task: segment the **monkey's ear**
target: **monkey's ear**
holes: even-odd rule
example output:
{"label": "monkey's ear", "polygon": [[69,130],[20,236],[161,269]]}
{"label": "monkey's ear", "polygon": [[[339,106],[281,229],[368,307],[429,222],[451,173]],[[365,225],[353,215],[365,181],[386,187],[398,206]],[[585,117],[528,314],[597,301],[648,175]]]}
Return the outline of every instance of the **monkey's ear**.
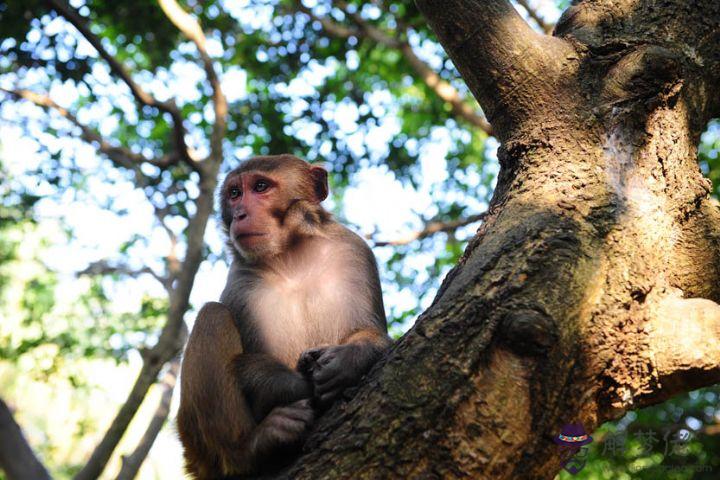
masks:
{"label": "monkey's ear", "polygon": [[313,180],[314,186],[314,191],[317,201],[321,202],[327,198],[329,190],[328,183],[328,172],[324,168],[316,166],[312,166],[310,172],[310,174]]}

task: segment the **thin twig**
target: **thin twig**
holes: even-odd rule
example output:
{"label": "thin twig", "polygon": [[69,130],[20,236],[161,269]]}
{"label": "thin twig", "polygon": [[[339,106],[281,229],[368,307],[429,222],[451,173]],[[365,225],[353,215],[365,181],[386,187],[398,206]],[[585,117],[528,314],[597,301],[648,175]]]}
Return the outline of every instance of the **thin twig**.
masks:
{"label": "thin twig", "polygon": [[206,45],[207,41],[204,33],[197,20],[181,8],[175,0],[158,0],[161,7],[172,23],[189,39],[196,45],[201,58],[206,75],[213,89],[213,104],[215,115],[215,121],[211,138],[211,147],[212,155],[216,158],[222,157],[222,142],[226,132],[228,108],[226,99],[222,91],[221,85],[212,60],[207,51]]}
{"label": "thin twig", "polygon": [[108,262],[104,260],[92,263],[82,271],[77,272],[77,276],[86,275],[100,275],[117,274],[133,278],[137,278],[144,274],[149,274],[165,287],[167,289],[169,284],[169,280],[156,272],[151,268],[146,266],[140,269],[133,269],[128,265],[122,264],[112,265]]}
{"label": "thin twig", "polygon": [[460,228],[483,220],[488,215],[488,211],[464,218],[446,222],[433,221],[426,224],[423,229],[409,234],[403,237],[392,240],[382,241],[375,240],[371,234],[365,238],[372,241],[374,246],[378,247],[389,246],[399,246],[408,244],[415,241],[424,239],[438,233],[450,233]]}
{"label": "thin twig", "polygon": [[165,168],[176,163],[176,155],[170,155],[164,156],[158,159],[146,157],[140,154],[135,153],[124,147],[113,145],[106,140],[95,130],[84,124],[70,111],[54,102],[49,96],[22,89],[15,90],[0,88],[0,90],[9,94],[16,98],[26,100],[42,108],[56,112],[81,130],[81,138],[90,144],[96,144],[99,151],[104,154],[117,166],[133,170],[137,170],[141,163],[148,163],[161,168]]}
{"label": "thin twig", "polygon": [[530,17],[540,27],[544,33],[548,34],[552,33],[554,26],[546,21],[544,19],[535,9],[531,7],[528,0],[514,0],[525,9]]}
{"label": "thin twig", "polygon": [[169,114],[172,120],[176,149],[181,158],[194,168],[196,168],[196,163],[191,157],[185,139],[186,133],[181,112],[173,100],[159,101],[147,92],[137,83],[133,79],[125,67],[105,49],[100,38],[91,31],[85,19],[65,0],[46,0],[50,6],[73,25],[96,50],[101,57],[108,63],[112,72],[128,86],[137,102],[143,105],[157,108],[161,111]]}

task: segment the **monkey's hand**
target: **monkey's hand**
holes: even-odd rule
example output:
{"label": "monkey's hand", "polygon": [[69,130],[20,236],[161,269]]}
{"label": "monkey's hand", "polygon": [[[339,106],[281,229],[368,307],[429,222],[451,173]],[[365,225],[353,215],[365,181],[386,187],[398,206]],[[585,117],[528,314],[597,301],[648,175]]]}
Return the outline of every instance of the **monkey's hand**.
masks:
{"label": "monkey's hand", "polygon": [[310,381],[312,382],[313,372],[317,367],[317,360],[325,350],[332,346],[328,344],[326,344],[304,351],[299,358],[296,368],[297,371]]}
{"label": "monkey's hand", "polygon": [[312,380],[314,388],[314,398],[320,408],[326,408],[340,395],[345,388],[356,384],[365,372],[365,365],[359,360],[363,357],[362,346],[353,344],[346,344],[316,348],[305,351],[301,356],[298,362],[298,370]]}
{"label": "monkey's hand", "polygon": [[269,413],[257,427],[252,441],[251,448],[255,454],[261,457],[271,456],[279,449],[288,449],[297,448],[313,423],[314,419],[314,412],[309,399],[303,399],[288,405],[276,407]]}

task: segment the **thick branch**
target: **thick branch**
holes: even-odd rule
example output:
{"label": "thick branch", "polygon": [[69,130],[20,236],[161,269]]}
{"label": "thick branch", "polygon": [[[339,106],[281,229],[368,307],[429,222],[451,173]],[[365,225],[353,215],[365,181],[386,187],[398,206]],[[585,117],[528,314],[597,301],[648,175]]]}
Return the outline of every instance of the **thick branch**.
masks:
{"label": "thick branch", "polygon": [[423,229],[409,234],[404,237],[386,241],[377,241],[371,236],[365,237],[369,240],[373,241],[374,246],[378,247],[389,246],[396,246],[405,245],[411,242],[424,239],[438,233],[447,233],[452,232],[462,227],[475,223],[484,219],[488,212],[484,212],[479,214],[447,222],[439,222],[435,221],[427,223]]}
{"label": "thick branch", "polygon": [[[142,352],[143,365],[136,381],[125,402],[116,415],[101,441],[96,447],[87,463],[83,468],[73,479],[77,480],[94,479],[98,478],[104,469],[112,454],[145,397],[149,389],[155,382],[162,368],[168,361],[176,356],[183,346],[187,336],[187,328],[182,328],[175,338],[171,340],[169,336],[161,334],[160,339],[152,349]],[[167,331],[169,321],[164,328],[163,333]]]}
{"label": "thick branch", "polygon": [[[208,77],[214,88],[214,102],[217,117],[213,132],[211,160],[198,165],[190,159],[185,142],[181,116],[178,108],[171,102],[159,102],[142,90],[124,69],[102,46],[100,39],[91,33],[83,18],[63,0],[47,0],[78,29],[110,65],[112,71],[126,83],[139,103],[158,108],[172,116],[180,153],[200,174],[200,193],[195,201],[196,213],[189,221],[186,231],[187,239],[185,259],[179,269],[170,294],[170,302],[167,321],[155,346],[143,356],[143,365],[135,383],[102,439],[93,451],[87,463],[75,478],[81,480],[95,479],[101,474],[150,388],[154,384],[161,369],[181,348],[184,342],[186,330],[183,317],[189,306],[189,298],[197,271],[202,260],[204,232],[213,209],[213,195],[217,182],[217,176],[222,158],[222,139],[224,135],[227,109],[217,76],[214,71],[205,47],[204,36],[198,36],[185,17],[176,16],[176,20],[182,25],[181,30],[195,42],[201,53]],[[117,151],[107,149],[106,153],[121,165],[130,167],[130,157],[122,158]],[[83,136],[101,143],[97,133],[83,128]],[[68,116],[66,111],[66,117],[82,128],[76,118]],[[44,106],[60,111],[56,105],[48,104]],[[136,164],[131,164],[135,171],[139,171]]]}
{"label": "thick branch", "polygon": [[710,300],[698,298],[685,299],[671,297],[661,301],[655,318],[649,324],[649,347],[657,372],[660,387],[657,392],[662,396],[649,399],[654,404],[678,393],[689,391],[713,383],[720,382],[720,305]]}
{"label": "thick branch", "polygon": [[172,119],[175,143],[178,154],[189,164],[194,166],[195,163],[188,151],[188,147],[185,141],[185,131],[181,112],[172,100],[161,102],[145,91],[139,84],[134,81],[129,73],[122,64],[105,49],[100,38],[91,31],[84,18],[65,0],[47,0],[48,4],[73,25],[96,50],[101,57],[108,63],[112,72],[128,86],[137,102],[143,105],[156,108],[170,115]]}
{"label": "thick branch", "polygon": [[296,0],[298,10],[306,14],[320,23],[326,33],[337,38],[346,38],[353,36],[366,38],[386,46],[400,51],[417,74],[438,97],[449,104],[454,115],[481,129],[489,135],[492,135],[492,127],[482,114],[476,111],[451,84],[444,80],[426,63],[416,55],[411,45],[406,41],[387,34],[362,18],[361,14],[348,12],[346,2],[335,2],[357,26],[357,28],[349,28],[335,22],[327,17],[320,17],[316,15],[308,8],[303,5],[301,0]]}
{"label": "thick branch", "polygon": [[166,421],[170,410],[170,406],[180,367],[180,359],[177,358],[171,362],[170,367],[163,380],[161,385],[162,391],[160,402],[156,411],[136,449],[130,455],[122,457],[122,465],[121,470],[117,476],[117,480],[131,480],[135,478],[143,462],[147,456],[156,438]]}
{"label": "thick branch", "polygon": [[150,388],[155,382],[162,367],[180,351],[187,335],[187,327],[182,319],[189,306],[189,296],[192,290],[195,278],[202,259],[204,235],[208,220],[213,210],[213,193],[217,183],[217,177],[221,159],[213,159],[201,170],[200,193],[195,202],[197,214],[189,220],[187,230],[187,249],[185,258],[176,276],[174,287],[170,292],[170,302],[167,321],[162,330],[155,346],[143,355],[143,366],[125,402],[119,410],[105,434],[94,450],[88,462],[76,476],[74,480],[91,480],[97,478],[102,472]]}
{"label": "thick branch", "polygon": [[527,24],[507,0],[416,0],[417,4],[483,109],[501,139],[507,138],[513,127],[519,125],[530,117],[543,92],[553,94],[557,86],[553,84],[562,68],[562,60],[571,53],[571,47],[560,40],[537,33]]}
{"label": "thick branch", "polygon": [[160,5],[166,15],[179,30],[196,45],[200,55],[206,75],[213,89],[213,103],[215,115],[215,121],[211,141],[211,147],[212,155],[216,158],[222,158],[222,143],[226,130],[228,108],[226,99],[222,91],[221,84],[211,58],[207,52],[206,43],[206,38],[197,20],[182,9],[175,0],[159,0]]}
{"label": "thick branch", "polygon": [[48,472],[35,455],[24,436],[20,427],[15,421],[7,404],[0,398],[0,467],[5,473],[9,480],[39,480],[50,479]]}

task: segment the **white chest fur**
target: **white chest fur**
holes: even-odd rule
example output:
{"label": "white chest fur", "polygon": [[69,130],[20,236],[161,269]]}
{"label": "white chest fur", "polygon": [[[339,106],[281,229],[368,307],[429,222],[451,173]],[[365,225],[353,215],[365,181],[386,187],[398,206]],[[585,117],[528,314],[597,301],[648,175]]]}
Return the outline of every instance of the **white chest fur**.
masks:
{"label": "white chest fur", "polygon": [[352,316],[355,302],[350,295],[352,281],[351,269],[342,261],[343,257],[330,243],[321,243],[306,247],[301,255],[296,256],[293,263],[278,265],[264,277],[251,294],[250,301],[253,316],[258,324],[261,338],[268,352],[293,369],[301,353],[306,349],[325,344],[337,344],[348,334],[349,320]]}

